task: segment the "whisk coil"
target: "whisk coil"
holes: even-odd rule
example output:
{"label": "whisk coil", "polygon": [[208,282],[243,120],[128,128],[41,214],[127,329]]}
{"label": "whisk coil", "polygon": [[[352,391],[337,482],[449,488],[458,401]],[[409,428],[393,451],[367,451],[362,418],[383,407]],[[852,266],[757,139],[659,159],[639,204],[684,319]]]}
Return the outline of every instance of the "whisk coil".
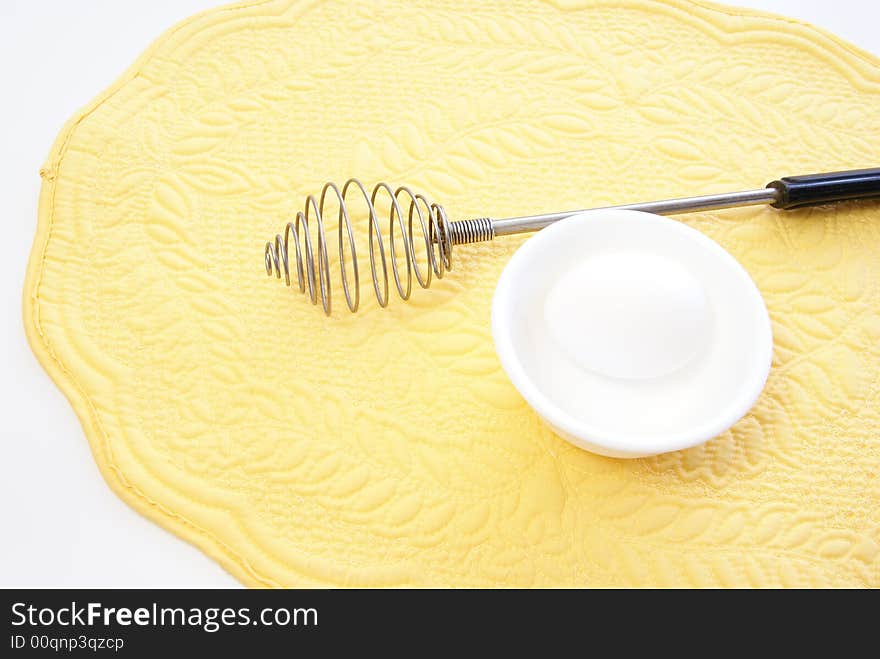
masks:
{"label": "whisk coil", "polygon": [[[421,288],[429,288],[433,275],[440,279],[452,266],[452,244],[463,241],[454,236],[447,216],[443,208],[405,186],[394,189],[386,183],[376,183],[370,194],[358,179],[348,179],[341,189],[331,181],[325,184],[319,197],[308,195],[305,206],[275,239],[266,243],[264,257],[267,276],[273,273],[280,279],[283,272],[286,285],[291,286],[290,257],[291,237],[294,250],[297,281],[301,293],[307,291],[312,304],[317,304],[319,292],[324,313],[331,314],[331,281],[324,213],[329,197],[338,203],[338,223],[337,234],[339,265],[343,290],[350,312],[356,312],[360,303],[360,276],[356,242],[349,209],[348,193],[361,194],[369,217],[368,238],[371,278],[379,306],[386,307],[389,301],[388,260],[397,291],[402,299],[407,300],[411,296],[413,274]],[[381,193],[389,197],[388,225],[388,257],[375,203]],[[425,247],[427,266],[424,273],[416,258],[415,243],[418,234],[413,230],[416,219]],[[395,245],[395,224],[399,233],[405,258],[399,259]],[[480,232],[487,229],[476,225],[468,231]],[[405,278],[401,276],[401,260],[405,262]],[[353,281],[349,281],[348,266],[350,259]],[[315,245],[312,238],[311,223],[314,223]],[[405,221],[402,208],[408,206]]]}

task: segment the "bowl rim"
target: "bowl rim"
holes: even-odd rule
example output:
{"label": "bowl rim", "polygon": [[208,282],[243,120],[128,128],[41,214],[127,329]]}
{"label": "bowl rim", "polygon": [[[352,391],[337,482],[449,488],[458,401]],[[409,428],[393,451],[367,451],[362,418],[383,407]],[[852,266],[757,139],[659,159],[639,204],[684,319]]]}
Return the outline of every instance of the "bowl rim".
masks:
{"label": "bowl rim", "polygon": [[[498,281],[492,301],[491,328],[496,351],[503,368],[514,386],[530,406],[564,438],[583,449],[592,450],[591,445],[620,455],[641,456],[686,449],[704,443],[730,428],[752,408],[763,390],[769,375],[773,353],[773,342],[771,322],[761,293],[744,267],[719,244],[698,230],[670,218],[640,211],[620,209],[597,209],[576,214],[561,220],[538,232],[520,246],[507,263]],[[512,324],[507,322],[517,285],[530,272],[523,266],[532,254],[542,250],[552,254],[554,241],[570,238],[574,239],[575,227],[591,221],[613,220],[659,221],[667,230],[686,234],[699,249],[707,250],[732,272],[747,291],[757,315],[755,326],[758,354],[738,397],[727,403],[713,419],[684,432],[650,434],[638,433],[619,433],[611,434],[567,413],[537,386],[523,367],[512,339]]]}

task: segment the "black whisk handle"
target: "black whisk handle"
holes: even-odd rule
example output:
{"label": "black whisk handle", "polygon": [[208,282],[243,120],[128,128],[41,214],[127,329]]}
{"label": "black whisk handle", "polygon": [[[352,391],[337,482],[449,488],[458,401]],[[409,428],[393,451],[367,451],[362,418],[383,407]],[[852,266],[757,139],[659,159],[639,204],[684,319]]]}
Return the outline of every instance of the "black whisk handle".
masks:
{"label": "black whisk handle", "polygon": [[781,209],[790,209],[836,202],[880,197],[880,168],[869,168],[864,169],[836,172],[784,177],[769,183],[766,187],[778,190],[778,200],[772,206]]}

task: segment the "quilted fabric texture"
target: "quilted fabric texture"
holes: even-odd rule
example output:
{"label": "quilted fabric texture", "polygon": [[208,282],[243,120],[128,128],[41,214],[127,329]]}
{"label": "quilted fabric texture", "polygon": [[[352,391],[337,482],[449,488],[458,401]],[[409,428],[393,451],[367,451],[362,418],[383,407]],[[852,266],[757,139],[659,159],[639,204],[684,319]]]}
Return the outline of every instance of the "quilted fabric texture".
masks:
{"label": "quilted fabric texture", "polygon": [[631,462],[602,458],[574,448],[548,431],[507,381],[494,354],[489,328],[490,299],[500,270],[525,236],[458,248],[450,276],[380,310],[365,289],[360,313],[347,313],[335,274],[335,312],[330,318],[263,271],[263,246],[328,179],[403,182],[443,203],[453,219],[489,214],[495,217],[757,187],[779,176],[880,164],[880,62],[819,30],[781,18],[684,0],[614,0],[506,3],[442,1],[326,2],[252,2],[204,13],[165,33],[118,82],[66,125],[45,164],[38,230],[24,294],[25,322],[35,353],[75,407],[107,482],[131,506],[204,550],[245,583],[254,586],[880,586],[880,208],[872,202],[785,213],[759,207],[681,217],[723,245],[742,262],[766,297],[775,336],[775,357],[767,388],[752,412],[727,433],[694,450]]}

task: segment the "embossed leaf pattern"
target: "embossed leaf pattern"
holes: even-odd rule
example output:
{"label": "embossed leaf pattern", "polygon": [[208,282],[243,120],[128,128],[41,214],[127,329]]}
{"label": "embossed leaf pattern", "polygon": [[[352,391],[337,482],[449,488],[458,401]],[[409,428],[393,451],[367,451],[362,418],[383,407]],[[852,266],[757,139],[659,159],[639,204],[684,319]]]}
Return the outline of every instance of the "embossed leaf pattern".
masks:
{"label": "embossed leaf pattern", "polygon": [[765,393],[744,420],[702,447],[643,460],[618,462],[579,451],[544,427],[505,378],[492,349],[489,310],[494,282],[522,237],[458,248],[448,277],[381,311],[365,296],[358,316],[344,315],[337,279],[332,319],[263,274],[262,246],[326,180],[387,180],[429,193],[455,216],[504,215],[751,187],[779,175],[875,165],[880,155],[880,64],[809,28],[777,19],[675,0],[472,3],[466,12],[456,1],[351,3],[255,2],[198,16],[165,35],[135,69],[66,128],[46,165],[40,222],[26,292],[27,325],[35,351],[78,410],[105,478],[129,504],[199,546],[250,585],[509,586],[880,586],[880,227],[876,205],[861,204],[780,214],[768,209],[745,209],[683,217],[738,256],[765,295],[775,335],[775,360]]}

